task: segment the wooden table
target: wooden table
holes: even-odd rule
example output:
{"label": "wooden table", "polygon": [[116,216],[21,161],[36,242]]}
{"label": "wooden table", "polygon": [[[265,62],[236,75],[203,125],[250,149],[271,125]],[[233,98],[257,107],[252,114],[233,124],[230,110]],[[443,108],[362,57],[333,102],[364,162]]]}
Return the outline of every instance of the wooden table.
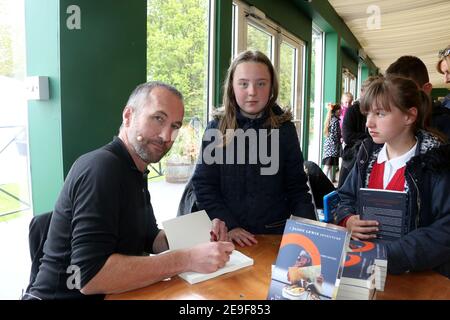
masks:
{"label": "wooden table", "polygon": [[[275,261],[278,253],[281,237],[272,235],[257,236],[258,242],[256,246],[240,248],[238,250],[254,259],[254,265],[207,281],[191,285],[182,279],[177,277],[151,285],[147,287],[121,294],[107,296],[106,299],[113,300],[121,299],[160,300],[177,300],[182,299],[205,300],[266,300],[271,277],[271,266]],[[450,299],[450,280],[434,272],[411,273],[398,276],[388,275],[384,292],[376,292],[376,300],[397,299]]]}
{"label": "wooden table", "polygon": [[450,300],[450,279],[447,278],[433,271],[429,271],[425,272],[415,272],[399,275],[388,275],[386,280],[385,289],[383,292],[377,290],[375,298],[377,300]]}

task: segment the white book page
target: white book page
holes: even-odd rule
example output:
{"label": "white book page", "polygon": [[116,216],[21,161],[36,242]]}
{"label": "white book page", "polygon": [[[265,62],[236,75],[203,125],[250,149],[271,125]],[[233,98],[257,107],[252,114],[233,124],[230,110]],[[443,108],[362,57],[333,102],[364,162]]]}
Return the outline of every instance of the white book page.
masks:
{"label": "white book page", "polygon": [[198,244],[208,242],[210,241],[210,234],[212,223],[205,210],[181,216],[162,222],[168,242],[170,250],[174,250],[192,247]]}
{"label": "white book page", "polygon": [[[162,222],[166,235],[170,250],[174,250],[192,247],[198,244],[203,243],[210,242],[210,234],[212,223],[205,210],[185,215]],[[224,267],[215,272],[206,274],[195,272],[186,272],[179,275],[183,279],[192,284],[207,280],[229,272],[231,272],[247,266],[253,265],[253,259],[236,250],[234,250],[230,256],[230,259]]]}

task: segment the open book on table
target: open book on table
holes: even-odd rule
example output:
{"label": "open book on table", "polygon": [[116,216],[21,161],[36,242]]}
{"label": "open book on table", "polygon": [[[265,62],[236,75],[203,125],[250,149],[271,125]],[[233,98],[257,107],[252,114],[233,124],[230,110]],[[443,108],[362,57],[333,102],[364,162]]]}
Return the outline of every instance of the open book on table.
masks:
{"label": "open book on table", "polygon": [[[205,210],[200,211],[185,215],[169,220],[162,222],[166,235],[170,250],[174,250],[192,247],[201,243],[210,242],[210,232],[212,223]],[[230,256],[230,259],[223,268],[211,273],[185,272],[178,275],[191,284],[193,284],[200,282],[249,266],[253,265],[253,259],[236,250],[234,250]]]}

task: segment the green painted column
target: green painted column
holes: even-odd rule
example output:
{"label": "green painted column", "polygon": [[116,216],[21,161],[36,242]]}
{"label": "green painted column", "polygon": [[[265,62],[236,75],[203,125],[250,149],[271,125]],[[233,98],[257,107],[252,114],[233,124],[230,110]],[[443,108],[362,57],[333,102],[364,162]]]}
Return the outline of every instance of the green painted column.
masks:
{"label": "green painted column", "polygon": [[223,89],[223,85],[226,75],[226,73],[231,62],[232,41],[233,37],[232,32],[232,0],[216,0],[215,25],[215,38],[214,71],[214,97],[213,99],[215,107],[219,107],[222,103]]}
{"label": "green painted column", "polygon": [[95,0],[26,0],[27,75],[50,76],[50,99],[46,101],[29,101],[29,133],[32,199],[34,215],[52,210],[65,178],[75,160],[81,155],[105,144],[117,133],[121,120],[121,112],[131,91],[138,84],[146,81],[146,0],[123,1]]}
{"label": "green painted column", "polygon": [[28,101],[28,119],[31,185],[33,210],[35,214],[39,214],[51,210],[64,179],[62,146],[61,91],[61,85],[59,51],[59,0],[44,0],[40,1],[28,0],[25,3],[27,67],[27,76],[39,75],[50,77],[49,85],[50,97],[49,101]]}
{"label": "green painted column", "polygon": [[362,83],[368,78],[370,74],[369,73],[369,68],[367,66],[363,65],[361,69],[361,83]]}
{"label": "green painted column", "polygon": [[[325,36],[325,49],[324,82],[324,99],[325,107],[327,103],[334,103],[339,102],[340,98],[341,86],[342,79],[341,68],[341,51],[340,38],[337,33],[327,33]],[[324,116],[326,116],[326,108],[324,108]]]}

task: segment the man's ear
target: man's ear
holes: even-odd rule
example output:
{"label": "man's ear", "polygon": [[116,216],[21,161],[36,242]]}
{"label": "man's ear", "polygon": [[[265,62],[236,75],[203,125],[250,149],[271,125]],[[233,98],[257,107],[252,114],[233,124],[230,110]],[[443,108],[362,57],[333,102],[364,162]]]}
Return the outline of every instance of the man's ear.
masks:
{"label": "man's ear", "polygon": [[433,88],[431,83],[429,82],[428,82],[424,84],[422,88],[422,89],[429,97],[431,94],[432,88]]}
{"label": "man's ear", "polygon": [[125,127],[128,127],[130,124],[132,119],[133,109],[129,106],[125,106],[124,110],[123,108],[122,118],[122,122]]}

